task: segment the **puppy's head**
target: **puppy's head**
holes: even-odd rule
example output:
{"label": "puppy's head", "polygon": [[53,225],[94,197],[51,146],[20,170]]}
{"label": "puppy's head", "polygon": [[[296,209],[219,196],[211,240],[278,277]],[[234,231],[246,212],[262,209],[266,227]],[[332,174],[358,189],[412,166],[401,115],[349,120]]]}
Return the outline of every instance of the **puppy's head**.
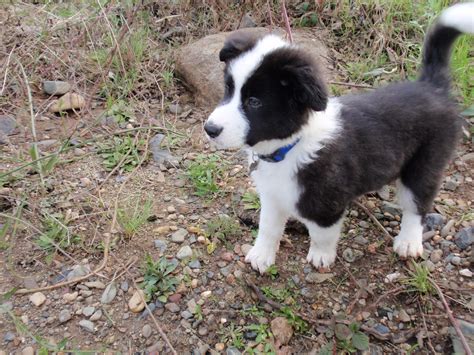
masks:
{"label": "puppy's head", "polygon": [[237,148],[248,145],[258,151],[272,150],[296,134],[307,121],[310,111],[324,111],[327,103],[327,92],[321,76],[315,63],[306,53],[288,44],[278,37],[271,35],[258,39],[244,32],[236,32],[228,38],[219,54],[219,58],[226,63],[224,74],[225,88],[224,97],[220,104],[210,115],[204,128],[209,138],[220,148]]}

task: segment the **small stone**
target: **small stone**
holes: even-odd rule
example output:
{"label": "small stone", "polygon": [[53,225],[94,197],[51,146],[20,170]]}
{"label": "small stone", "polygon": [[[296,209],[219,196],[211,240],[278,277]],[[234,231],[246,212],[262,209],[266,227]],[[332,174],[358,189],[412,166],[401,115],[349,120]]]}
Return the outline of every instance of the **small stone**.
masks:
{"label": "small stone", "polygon": [[355,261],[356,259],[355,255],[354,254],[352,249],[350,248],[346,248],[343,252],[343,257],[346,261],[350,263]]}
{"label": "small stone", "polygon": [[436,268],[435,264],[430,260],[424,260],[426,261],[422,261],[421,264],[422,265],[428,269],[428,271],[433,272]]}
{"label": "small stone", "polygon": [[43,293],[39,292],[35,292],[37,293],[33,293],[29,298],[30,302],[34,304],[37,307],[41,306],[46,300],[46,296]]}
{"label": "small stone", "polygon": [[102,310],[98,309],[100,310],[96,310],[89,319],[92,321],[96,321],[100,319],[102,315]]}
{"label": "small stone", "polygon": [[70,320],[72,317],[70,311],[66,309],[62,309],[64,310],[61,310],[58,316],[58,319],[61,324],[66,322]]}
{"label": "small stone", "polygon": [[184,242],[185,238],[188,234],[188,231],[185,229],[181,228],[172,234],[171,239],[172,241],[176,243],[180,243]]}
{"label": "small stone", "polygon": [[90,268],[89,265],[75,265],[72,269],[67,275],[67,281],[69,281],[86,275],[90,272]]}
{"label": "small stone", "polygon": [[365,245],[369,243],[368,239],[362,236],[357,236],[354,238],[354,242],[360,245]]}
{"label": "small stone", "polygon": [[68,82],[60,81],[44,81],[43,84],[43,92],[49,95],[56,95],[58,96],[66,94],[70,90],[71,86]]}
{"label": "small stone", "polygon": [[221,255],[221,259],[224,261],[231,262],[233,259],[233,254],[230,252],[225,252]]}
{"label": "small stone", "polygon": [[181,317],[185,319],[189,319],[193,317],[193,315],[190,311],[186,310],[185,310],[181,312]]}
{"label": "small stone", "polygon": [[143,302],[144,296],[144,292],[141,290],[135,290],[135,291],[129,301],[128,305],[130,310],[135,313],[141,312],[145,307],[145,303]]}
{"label": "small stone", "polygon": [[63,296],[63,300],[67,302],[71,302],[75,300],[78,296],[78,292],[76,290],[75,292],[69,293],[64,294]]}
{"label": "small stone", "polygon": [[232,264],[228,264],[230,265],[220,268],[220,270],[221,274],[225,277],[229,276],[231,274],[233,267],[233,265]]}
{"label": "small stone", "polygon": [[381,210],[385,213],[387,212],[393,216],[402,214],[401,213],[401,207],[393,203],[386,201],[382,201]]}
{"label": "small stone", "polygon": [[21,351],[21,355],[35,355],[35,351],[33,347],[29,346],[27,347],[26,347]]}
{"label": "small stone", "polygon": [[434,249],[436,250],[433,250],[430,256],[430,260],[435,264],[441,261],[443,254],[443,250],[439,249]]}
{"label": "small stone", "polygon": [[111,282],[106,288],[103,293],[101,297],[101,303],[104,304],[108,304],[112,302],[113,301],[117,294],[117,287],[115,282]]}
{"label": "small stone", "polygon": [[142,333],[143,337],[148,338],[150,337],[152,333],[152,329],[150,325],[146,324],[147,325],[144,325],[142,329]]}
{"label": "small stone", "polygon": [[233,347],[230,347],[226,349],[226,355],[240,355],[242,354],[237,348]]}
{"label": "small stone", "polygon": [[402,322],[410,322],[411,320],[411,319],[407,312],[403,309],[402,308],[399,312],[398,317]]}
{"label": "small stone", "polygon": [[15,119],[13,117],[5,115],[0,115],[0,132],[7,136],[13,133],[15,129],[17,124]]}
{"label": "small stone", "polygon": [[390,187],[387,185],[386,185],[381,188],[381,189],[376,192],[379,197],[383,200],[390,200],[390,192],[391,194]]}
{"label": "small stone", "polygon": [[206,326],[202,325],[198,328],[198,334],[202,336],[204,336],[208,334],[208,328]]}
{"label": "small stone", "polygon": [[474,227],[470,226],[472,227],[468,227],[464,228],[455,235],[454,241],[457,246],[462,250],[464,250],[474,243]]}
{"label": "small stone", "polygon": [[186,245],[181,248],[176,255],[176,257],[180,260],[187,259],[185,258],[190,258],[193,254],[191,247]]}
{"label": "small stone", "polygon": [[460,265],[461,263],[461,258],[458,256],[453,256],[450,261],[452,263],[450,264],[456,265]]}
{"label": "small stone", "polygon": [[175,313],[179,312],[180,308],[176,303],[167,303],[166,305],[165,303],[165,308],[172,313]]}
{"label": "small stone", "polygon": [[441,230],[444,225],[444,218],[441,214],[437,213],[430,213],[426,215],[425,220],[425,226],[427,230],[427,231],[436,230]]}
{"label": "small stone", "polygon": [[247,28],[257,27],[257,25],[251,13],[249,12],[243,16],[241,20],[238,29]]}
{"label": "small stone", "polygon": [[182,297],[183,296],[179,293],[175,293],[173,294],[168,297],[168,301],[172,303],[179,303]]}
{"label": "small stone", "polygon": [[370,223],[369,223],[366,221],[363,220],[359,222],[358,225],[362,228],[366,229],[370,228]]}
{"label": "small stone", "polygon": [[94,323],[88,320],[84,320],[86,319],[79,321],[79,326],[86,330],[88,332],[93,333],[95,332]]}
{"label": "small stone", "polygon": [[396,272],[386,275],[386,276],[384,280],[387,283],[391,283],[395,281],[400,278],[401,274],[400,272]]}
{"label": "small stone", "polygon": [[84,307],[82,310],[82,314],[86,316],[87,317],[91,316],[95,311],[95,307],[91,306],[87,306],[89,307]]}
{"label": "small stone", "polygon": [[192,269],[199,269],[201,268],[201,264],[199,260],[198,261],[197,259],[192,261],[187,265]]}
{"label": "small stone", "polygon": [[170,104],[168,109],[171,114],[173,114],[177,115],[181,114],[183,110],[182,109],[181,105],[177,104]]}
{"label": "small stone", "polygon": [[100,281],[89,281],[91,282],[86,282],[83,284],[89,288],[101,289],[105,289],[105,287],[106,287],[104,283]]}
{"label": "small stone", "polygon": [[3,339],[6,342],[10,342],[14,340],[15,338],[15,334],[11,332],[10,333],[9,331],[5,333]]}
{"label": "small stone", "polygon": [[241,247],[241,250],[244,256],[247,256],[248,252],[251,250],[252,246],[252,245],[247,244],[243,244]]}
{"label": "small stone", "polygon": [[74,109],[75,110],[82,109],[85,105],[85,99],[81,95],[74,93],[67,93],[58,99],[53,101],[51,105],[49,106],[48,110],[53,113],[56,113]]}
{"label": "small stone", "polygon": [[376,324],[374,327],[374,330],[383,335],[389,334],[390,333],[390,329],[384,325],[380,324]]}
{"label": "small stone", "polygon": [[162,226],[155,228],[153,231],[158,234],[165,234],[169,233],[170,229],[171,229],[170,226]]}
{"label": "small stone", "polygon": [[282,345],[287,345],[290,340],[293,334],[293,329],[286,318],[282,317],[277,317],[271,321],[271,329],[274,336],[277,341]]}
{"label": "small stone", "polygon": [[451,229],[455,224],[455,220],[451,219],[446,224],[441,230],[440,235],[443,237],[445,237],[449,235]]}
{"label": "small stone", "polygon": [[459,271],[459,274],[462,276],[470,278],[473,276],[472,270],[471,272],[470,270],[466,268],[467,269],[463,269]]}
{"label": "small stone", "polygon": [[[156,135],[151,139],[149,143],[149,147],[152,153],[154,161],[159,164],[163,164],[167,167],[174,167],[179,164],[179,160],[171,154],[169,150],[161,147],[161,143],[165,137],[165,135],[160,133]],[[186,182],[183,178],[179,180],[183,182],[182,188]]]}
{"label": "small stone", "polygon": [[225,348],[225,344],[223,343],[217,343],[215,346],[215,350],[221,352],[219,351],[223,351]]}
{"label": "small stone", "polygon": [[197,310],[197,304],[196,302],[192,297],[187,303],[188,310],[193,314],[195,314]]}
{"label": "small stone", "polygon": [[126,281],[121,282],[120,288],[123,292],[127,292],[129,288],[129,286],[128,281],[124,280]]}
{"label": "small stone", "polygon": [[212,291],[208,290],[203,292],[202,291],[201,296],[204,300],[205,299],[209,298],[212,294]]}
{"label": "small stone", "polygon": [[327,280],[335,276],[334,275],[333,273],[323,273],[309,272],[311,273],[307,274],[305,278],[306,282],[313,284],[318,284],[322,283]]}

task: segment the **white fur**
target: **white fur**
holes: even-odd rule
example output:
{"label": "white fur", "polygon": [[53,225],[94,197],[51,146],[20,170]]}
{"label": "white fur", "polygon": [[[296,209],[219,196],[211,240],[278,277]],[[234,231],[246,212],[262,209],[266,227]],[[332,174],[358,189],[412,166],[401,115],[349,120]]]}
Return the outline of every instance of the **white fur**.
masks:
{"label": "white fur", "polygon": [[397,181],[398,196],[399,202],[403,210],[403,214],[400,234],[394,239],[394,250],[402,257],[417,257],[422,255],[423,251],[422,238],[423,228],[421,215],[418,214],[415,200],[413,194],[409,188],[408,188],[399,181]]}
{"label": "white fur", "polygon": [[[311,114],[308,123],[292,138],[285,140],[275,140],[262,142],[253,147],[249,152],[252,159],[255,154],[254,148],[257,147],[259,153],[275,150],[295,138],[301,138],[297,145],[288,153],[283,161],[275,163],[260,161],[257,169],[252,174],[262,205],[258,235],[254,246],[246,256],[246,261],[251,263],[253,268],[263,273],[274,261],[287,219],[291,217],[296,219],[305,224],[310,232],[312,240],[312,245],[318,245],[318,250],[311,248],[307,259],[316,266],[328,266],[335,257],[335,247],[338,237],[342,220],[329,228],[323,228],[314,223],[301,217],[296,207],[301,192],[295,174],[300,166],[309,163],[313,159],[317,159],[317,152],[324,147],[325,143],[336,137],[340,130],[340,124],[338,119],[341,105],[334,99],[330,99],[326,110],[322,112],[315,112]],[[327,247],[322,242],[332,240]]]}
{"label": "white fur", "polygon": [[452,6],[443,11],[440,17],[439,22],[445,26],[454,28],[461,32],[466,33],[474,34],[474,2],[469,2],[465,3],[459,3]]}
{"label": "white fur", "polygon": [[245,53],[231,61],[229,69],[234,81],[234,92],[230,101],[217,107],[210,115],[207,122],[224,128],[217,138],[212,140],[218,147],[223,149],[230,148],[240,148],[245,144],[245,140],[249,126],[247,120],[240,110],[241,100],[241,89],[247,79],[256,69],[259,66],[265,55],[277,49],[289,45],[276,35],[269,35],[262,38],[253,49]]}

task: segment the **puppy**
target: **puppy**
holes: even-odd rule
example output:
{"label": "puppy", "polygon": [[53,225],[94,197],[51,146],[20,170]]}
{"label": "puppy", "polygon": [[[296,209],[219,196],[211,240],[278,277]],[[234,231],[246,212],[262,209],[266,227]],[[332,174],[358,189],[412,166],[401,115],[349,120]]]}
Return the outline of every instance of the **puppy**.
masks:
{"label": "puppy", "polygon": [[226,64],[224,73],[225,93],[222,102],[210,115],[204,127],[207,136],[219,148],[247,148],[252,160],[251,173],[261,200],[261,209],[258,237],[245,260],[262,273],[275,262],[275,258],[287,219],[291,216],[305,224],[312,239],[307,260],[316,267],[328,267],[335,261],[337,244],[345,211],[349,203],[359,196],[397,180],[399,202],[403,210],[400,234],[394,239],[394,250],[402,257],[418,257],[423,253],[422,240],[423,218],[430,209],[439,187],[443,172],[451,157],[461,130],[456,104],[450,98],[450,84],[449,63],[451,45],[461,33],[474,33],[474,3],[461,3],[446,9],[425,40],[421,72],[418,81],[398,83],[364,94],[329,98],[319,70],[312,58],[296,46],[287,43],[275,35],[269,35],[259,39],[238,32],[228,38],[218,57]]}

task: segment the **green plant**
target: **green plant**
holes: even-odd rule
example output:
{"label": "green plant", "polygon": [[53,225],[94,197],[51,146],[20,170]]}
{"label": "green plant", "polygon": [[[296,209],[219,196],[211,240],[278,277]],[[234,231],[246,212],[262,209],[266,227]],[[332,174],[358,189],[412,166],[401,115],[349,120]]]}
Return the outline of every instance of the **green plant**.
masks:
{"label": "green plant", "polygon": [[243,316],[248,316],[261,317],[264,315],[264,311],[257,306],[255,305],[248,307],[241,310],[240,313]]}
{"label": "green plant", "polygon": [[[270,332],[268,324],[252,324],[245,327],[245,330],[250,331],[254,331],[257,335],[255,339],[255,344],[264,344],[264,354],[275,354],[274,350],[271,344],[267,341],[273,334]],[[245,353],[256,354],[255,350],[251,347],[245,348]]]}
{"label": "green plant", "polygon": [[279,310],[275,312],[276,315],[284,317],[288,320],[288,322],[293,328],[297,333],[303,333],[307,331],[308,331],[309,327],[308,328],[308,323],[294,312],[294,310],[287,306],[284,306]]}
{"label": "green plant", "polygon": [[106,117],[113,117],[116,123],[120,124],[128,121],[134,117],[133,112],[131,112],[129,103],[122,99],[116,100],[111,97],[107,97],[107,105],[108,107],[105,113]]}
{"label": "green plant", "polygon": [[273,264],[266,269],[265,273],[267,273],[271,279],[271,280],[275,280],[278,276],[279,275],[278,268],[275,264]]}
{"label": "green plant", "polygon": [[408,292],[417,292],[423,295],[432,294],[434,290],[430,280],[430,272],[426,266],[417,263],[413,261],[412,266],[413,264],[414,271],[408,270],[410,276],[401,282],[409,286]]}
{"label": "green plant", "polygon": [[144,291],[146,300],[148,301],[152,299],[156,296],[159,301],[166,302],[169,295],[173,293],[178,283],[178,279],[172,275],[178,264],[173,263],[162,257],[155,262],[148,254],[145,259],[145,263],[143,267],[144,276],[144,280],[141,286]]}
{"label": "green plant", "polygon": [[213,239],[208,245],[208,253],[211,254],[216,247],[217,240],[220,240],[229,249],[231,245],[228,240],[233,237],[239,237],[242,233],[239,223],[230,217],[222,215],[209,220],[206,226],[205,233],[206,237]]}
{"label": "green plant", "polygon": [[171,87],[173,83],[174,77],[174,72],[171,70],[166,70],[162,72],[161,75],[166,87]]}
{"label": "green plant", "polygon": [[244,345],[243,329],[242,327],[236,326],[232,321],[229,326],[225,328],[223,328],[217,332],[220,335],[220,339],[222,343],[230,344],[234,347],[240,350],[244,348],[245,344]]}
{"label": "green plant", "polygon": [[265,296],[266,296],[280,303],[285,303],[283,304],[291,305],[295,304],[294,292],[288,287],[279,287],[265,286],[261,288],[261,289]]}
{"label": "green plant", "polygon": [[100,145],[98,153],[103,159],[104,168],[108,171],[112,171],[113,169],[120,168],[127,172],[131,171],[140,163],[141,155],[144,145],[144,140],[139,140],[135,141],[131,136],[127,136],[123,137],[113,137],[110,141]]}
{"label": "green plant", "polygon": [[244,202],[244,209],[247,210],[254,210],[258,211],[261,209],[261,205],[259,197],[257,193],[252,191],[248,191],[243,194],[242,199],[243,204]]}
{"label": "green plant", "polygon": [[359,325],[356,323],[352,323],[348,325],[341,323],[337,323],[334,328],[335,339],[335,343],[331,342],[327,344],[320,350],[320,354],[327,355],[333,354],[336,346],[338,353],[346,354],[349,353],[354,353],[358,351],[366,351],[369,347],[369,337],[365,334],[359,330]]}
{"label": "green plant", "polygon": [[202,197],[207,197],[211,198],[220,195],[222,192],[219,187],[218,182],[223,179],[223,175],[225,163],[218,155],[214,154],[208,155],[198,155],[193,163],[190,164],[187,170],[187,175],[193,184],[195,189],[195,195]]}
{"label": "green plant", "polygon": [[61,215],[47,215],[42,219],[43,232],[36,238],[36,243],[40,248],[49,253],[53,252],[58,247],[62,249],[66,249],[71,246],[78,244],[81,240],[79,236],[71,234],[67,225],[68,221],[64,219]]}
{"label": "green plant", "polygon": [[[152,199],[147,199],[137,198],[134,204],[133,208],[119,208],[117,211],[117,221],[123,230],[126,236],[130,238],[146,223],[152,214]],[[126,205],[129,205],[128,201]]]}

